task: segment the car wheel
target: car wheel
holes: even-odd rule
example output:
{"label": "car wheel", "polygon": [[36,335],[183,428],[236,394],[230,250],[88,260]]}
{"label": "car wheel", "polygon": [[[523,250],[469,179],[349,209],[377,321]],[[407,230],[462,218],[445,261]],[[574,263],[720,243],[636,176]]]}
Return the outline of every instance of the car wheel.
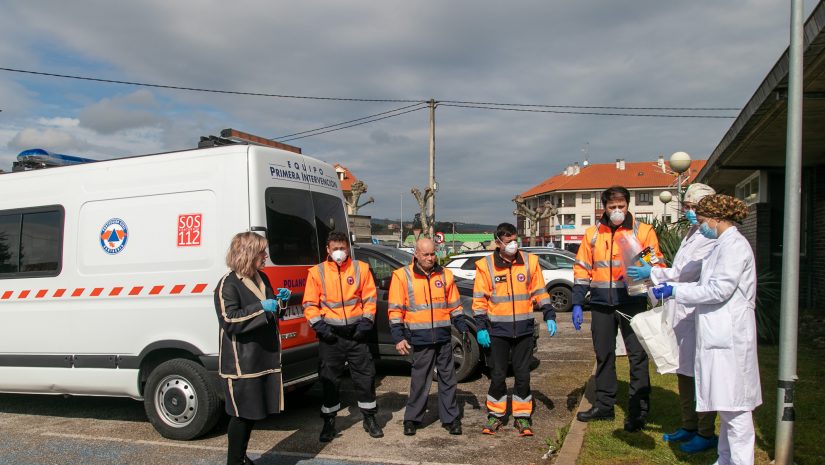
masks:
{"label": "car wheel", "polygon": [[189,440],[199,437],[213,428],[220,417],[220,401],[218,395],[210,382],[208,373],[202,365],[187,359],[172,359],[157,366],[149,375],[144,392],[144,408],[150,422],[163,437],[178,440]]}
{"label": "car wheel", "polygon": [[468,336],[464,342],[461,335],[458,331],[453,330],[451,339],[456,376],[458,382],[462,382],[468,379],[475,373],[478,368],[480,359],[480,349],[476,340],[473,334],[468,332]]}
{"label": "car wheel", "polygon": [[559,285],[549,289],[548,293],[550,297],[551,304],[556,312],[569,312],[572,308],[572,292],[569,288]]}

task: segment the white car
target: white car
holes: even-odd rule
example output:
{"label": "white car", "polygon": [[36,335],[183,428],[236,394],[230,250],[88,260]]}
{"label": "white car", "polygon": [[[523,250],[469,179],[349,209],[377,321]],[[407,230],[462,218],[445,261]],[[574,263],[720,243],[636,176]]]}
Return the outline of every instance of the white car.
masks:
{"label": "white car", "polygon": [[[557,250],[549,249],[560,255],[558,259],[562,266],[558,265],[543,258],[539,257],[539,262],[542,269],[542,274],[553,306],[557,312],[563,312],[570,311],[572,307],[572,298],[573,276],[572,263],[574,259],[562,254]],[[444,266],[452,271],[454,276],[471,280],[475,278],[476,270],[475,261],[488,255],[493,251],[480,251],[469,253],[453,255]],[[570,262],[568,267],[566,261]]]}

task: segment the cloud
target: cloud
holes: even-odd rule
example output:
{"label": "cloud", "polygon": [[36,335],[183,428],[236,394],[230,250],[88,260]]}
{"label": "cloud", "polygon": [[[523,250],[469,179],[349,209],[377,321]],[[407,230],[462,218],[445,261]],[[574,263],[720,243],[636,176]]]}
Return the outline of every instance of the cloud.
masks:
{"label": "cloud", "polygon": [[132,129],[160,126],[166,119],[149,110],[157,107],[157,103],[148,90],[140,90],[131,94],[104,99],[81,110],[78,116],[80,126],[91,129],[102,134],[113,134],[117,132]]}
{"label": "cloud", "polygon": [[34,148],[41,148],[50,151],[55,151],[60,153],[82,151],[89,147],[88,142],[79,139],[70,133],[60,129],[50,128],[37,129],[33,128],[27,128],[17,133],[8,143],[8,147],[15,150],[24,150]]}

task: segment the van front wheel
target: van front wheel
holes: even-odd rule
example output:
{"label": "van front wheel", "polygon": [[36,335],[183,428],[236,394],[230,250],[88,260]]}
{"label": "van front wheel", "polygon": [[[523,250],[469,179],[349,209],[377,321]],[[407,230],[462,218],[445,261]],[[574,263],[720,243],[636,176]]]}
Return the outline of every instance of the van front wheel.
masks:
{"label": "van front wheel", "polygon": [[178,440],[189,440],[199,437],[213,428],[220,417],[220,399],[209,381],[209,376],[205,368],[196,362],[185,359],[172,359],[157,366],[149,375],[144,392],[144,407],[150,422],[163,437]]}

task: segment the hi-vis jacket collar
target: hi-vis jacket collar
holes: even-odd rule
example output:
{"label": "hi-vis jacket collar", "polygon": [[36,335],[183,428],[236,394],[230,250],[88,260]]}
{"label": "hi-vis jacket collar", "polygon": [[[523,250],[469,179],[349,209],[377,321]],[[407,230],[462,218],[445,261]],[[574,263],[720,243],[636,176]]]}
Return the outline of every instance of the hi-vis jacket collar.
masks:
{"label": "hi-vis jacket collar", "polygon": [[610,221],[608,213],[604,212],[599,221],[602,224],[612,229],[618,229],[618,227],[622,227],[626,229],[633,229],[633,215],[628,211],[623,222],[623,223],[618,226],[613,225]]}
{"label": "hi-vis jacket collar", "polygon": [[429,273],[424,271],[420,266],[418,260],[414,258],[413,260],[414,264],[413,269],[414,273],[426,277],[431,276],[435,274],[440,274],[444,268],[440,264],[436,262],[432,268]]}
{"label": "hi-vis jacket collar", "polygon": [[496,268],[510,268],[514,264],[520,265],[524,265],[523,255],[520,250],[516,252],[515,258],[512,262],[508,261],[501,257],[500,248],[497,248],[493,254]]}

